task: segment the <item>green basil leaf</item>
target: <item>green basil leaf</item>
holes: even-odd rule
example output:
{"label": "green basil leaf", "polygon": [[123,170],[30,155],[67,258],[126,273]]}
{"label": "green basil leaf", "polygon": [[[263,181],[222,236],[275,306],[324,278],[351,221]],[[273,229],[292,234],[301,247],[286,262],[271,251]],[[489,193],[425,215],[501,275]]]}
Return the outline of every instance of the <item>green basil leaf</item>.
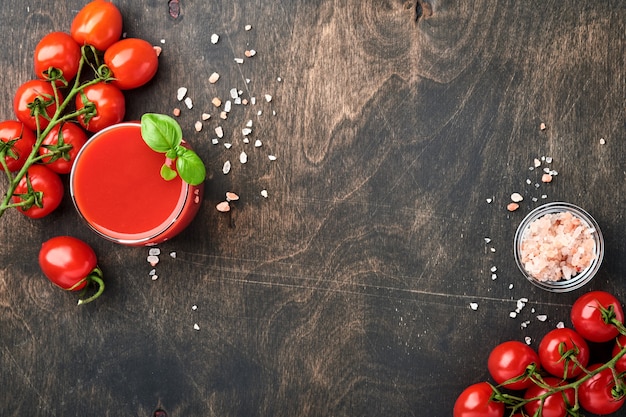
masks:
{"label": "green basil leaf", "polygon": [[181,142],[183,136],[181,126],[171,117],[166,115],[149,113],[143,115],[141,119],[141,136],[150,148],[157,152],[165,153],[172,149],[176,148]]}
{"label": "green basil leaf", "polygon": [[206,169],[204,164],[200,157],[192,150],[183,147],[184,151],[176,158],[176,169],[183,180],[190,185],[199,185],[205,180],[206,174]]}
{"label": "green basil leaf", "polygon": [[176,170],[172,169],[168,165],[164,164],[161,168],[160,175],[161,173],[161,177],[167,181],[169,181],[175,178],[176,178],[177,174]]}

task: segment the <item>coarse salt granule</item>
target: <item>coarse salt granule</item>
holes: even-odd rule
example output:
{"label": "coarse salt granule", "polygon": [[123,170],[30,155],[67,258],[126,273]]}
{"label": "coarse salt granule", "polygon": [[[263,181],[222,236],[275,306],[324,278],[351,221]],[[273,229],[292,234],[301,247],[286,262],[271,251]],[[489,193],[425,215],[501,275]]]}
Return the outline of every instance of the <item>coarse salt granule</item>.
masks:
{"label": "coarse salt granule", "polygon": [[568,211],[547,214],[533,221],[526,229],[523,234],[520,246],[521,261],[528,274],[539,281],[551,281],[568,280],[588,268],[596,257],[595,249],[595,243],[593,235],[594,229],[579,218]]}
{"label": "coarse salt granule", "polygon": [[209,83],[214,84],[219,80],[220,76],[217,72],[213,72],[210,76],[208,80],[209,80]]}
{"label": "coarse salt granule", "polygon": [[188,91],[186,87],[179,87],[177,91],[177,99],[178,101],[182,101],[185,97]]}
{"label": "coarse salt granule", "polygon": [[213,44],[217,44],[219,40],[219,35],[214,33],[214,34],[211,35],[211,43]]}
{"label": "coarse salt granule", "polygon": [[478,303],[472,302],[473,303],[469,303],[471,304],[469,305],[471,309],[475,311],[477,310],[479,306]]}
{"label": "coarse salt granule", "polygon": [[228,160],[224,163],[222,171],[224,175],[228,174],[230,172],[231,168],[231,162]]}

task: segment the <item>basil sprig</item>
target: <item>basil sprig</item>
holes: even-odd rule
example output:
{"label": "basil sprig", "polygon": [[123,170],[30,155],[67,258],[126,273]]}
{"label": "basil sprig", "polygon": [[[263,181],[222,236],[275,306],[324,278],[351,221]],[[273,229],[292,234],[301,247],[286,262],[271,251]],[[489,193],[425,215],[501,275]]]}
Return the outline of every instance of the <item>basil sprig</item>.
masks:
{"label": "basil sprig", "polygon": [[165,154],[165,157],[175,162],[175,170],[164,163],[161,169],[161,176],[166,180],[172,180],[179,174],[182,180],[191,185],[198,185],[204,181],[206,177],[206,168],[203,162],[196,152],[182,145],[183,134],[180,125],[172,117],[161,114],[147,113],[142,116],[141,121],[141,134],[143,139],[150,148],[157,152]]}

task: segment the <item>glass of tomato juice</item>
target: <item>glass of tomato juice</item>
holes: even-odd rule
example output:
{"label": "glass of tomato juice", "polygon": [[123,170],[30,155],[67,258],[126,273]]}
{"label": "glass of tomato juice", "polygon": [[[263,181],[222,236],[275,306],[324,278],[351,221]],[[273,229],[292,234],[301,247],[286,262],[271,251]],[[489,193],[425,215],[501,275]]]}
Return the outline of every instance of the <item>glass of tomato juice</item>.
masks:
{"label": "glass of tomato juice", "polygon": [[70,177],[70,195],[79,214],[94,231],[103,237],[117,243],[133,246],[145,246],[158,244],[172,238],[188,226],[198,212],[202,200],[203,184],[192,186],[184,182],[177,176],[171,180],[162,179],[160,172],[165,160],[164,154],[153,151],[144,141],[141,135],[141,126],[139,122],[123,122],[104,129],[93,135],[81,149],[75,160]]}

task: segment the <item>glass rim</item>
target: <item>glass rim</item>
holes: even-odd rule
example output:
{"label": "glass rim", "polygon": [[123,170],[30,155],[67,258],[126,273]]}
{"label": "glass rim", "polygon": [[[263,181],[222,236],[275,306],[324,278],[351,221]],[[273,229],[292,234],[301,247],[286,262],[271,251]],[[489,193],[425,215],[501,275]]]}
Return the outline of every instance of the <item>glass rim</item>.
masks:
{"label": "glass rim", "polygon": [[[597,221],[585,210],[573,204],[559,201],[545,204],[537,207],[527,214],[520,223],[516,231],[514,241],[514,252],[516,264],[526,279],[536,286],[550,292],[561,293],[572,291],[580,288],[586,284],[594,278],[600,267],[604,256],[604,239]],[[596,255],[588,267],[568,280],[564,279],[557,281],[541,281],[532,276],[524,267],[521,258],[520,247],[525,233],[531,223],[547,214],[558,213],[561,212],[570,212],[585,223],[592,230],[595,246],[594,250]]]}

